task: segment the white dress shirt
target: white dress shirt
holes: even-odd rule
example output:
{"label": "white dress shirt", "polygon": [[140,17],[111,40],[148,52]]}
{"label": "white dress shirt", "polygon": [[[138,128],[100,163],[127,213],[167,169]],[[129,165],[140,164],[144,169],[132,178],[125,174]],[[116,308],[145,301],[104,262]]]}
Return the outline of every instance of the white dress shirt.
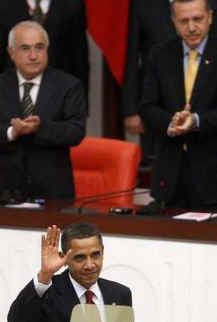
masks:
{"label": "white dress shirt", "polygon": [[33,103],[34,105],[36,102],[40,86],[42,77],[42,74],[41,74],[34,78],[30,80],[26,80],[19,72],[18,70],[17,72],[18,80],[19,90],[20,100],[22,101],[24,93],[24,88],[23,84],[26,82],[30,82],[34,84],[32,87],[30,91],[30,95]]}
{"label": "white dress shirt", "polygon": [[[50,6],[51,0],[41,0],[40,5],[41,9],[44,14],[47,14],[48,11]],[[36,5],[35,0],[27,0],[27,3],[30,9],[29,11],[30,15],[32,15]]]}
{"label": "white dress shirt", "polygon": [[[30,95],[33,103],[34,105],[36,102],[40,86],[42,77],[42,74],[39,75],[31,80],[32,81],[26,80],[17,70],[17,72],[19,91],[20,100],[21,102],[24,94],[24,88],[23,84],[26,82],[30,82],[34,84],[31,89],[30,91]],[[12,126],[9,126],[7,130],[7,136],[9,141],[13,141],[14,139],[12,132]]]}

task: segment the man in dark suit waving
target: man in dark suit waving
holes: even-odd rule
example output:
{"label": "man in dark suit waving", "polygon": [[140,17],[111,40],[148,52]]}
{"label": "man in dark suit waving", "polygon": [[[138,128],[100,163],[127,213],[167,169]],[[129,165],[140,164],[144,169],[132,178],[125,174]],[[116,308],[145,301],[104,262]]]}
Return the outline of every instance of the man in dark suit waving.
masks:
{"label": "man in dark suit waving", "polygon": [[0,192],[7,190],[16,200],[15,191],[21,191],[29,197],[62,198],[74,198],[74,189],[69,151],[70,146],[79,145],[85,134],[85,124],[86,108],[84,91],[80,81],[73,76],[47,66],[48,62],[47,52],[49,44],[48,35],[40,24],[30,21],[25,21],[16,25],[9,34],[8,52],[15,65],[14,69],[9,70],[0,75],[0,128],[1,164],[7,168],[4,174],[8,177],[0,180]]}
{"label": "man in dark suit waving", "polygon": [[[116,282],[98,278],[102,268],[103,258],[103,244],[101,234],[95,225],[84,223],[75,223],[65,228],[61,238],[61,244],[63,253],[59,254],[58,248],[59,244],[60,231],[55,225],[48,228],[46,237],[42,236],[42,266],[37,276],[23,289],[14,302],[11,307],[8,316],[8,322],[13,322],[20,321],[25,322],[29,321],[34,322],[69,322],[72,309],[77,304],[84,303],[90,303],[86,294],[92,294],[92,303],[97,305],[102,322],[105,322],[103,304],[112,304],[130,306],[132,305],[131,292],[129,288]],[[64,265],[69,267],[61,274],[53,276]]]}
{"label": "man in dark suit waving", "polygon": [[[209,31],[212,20],[212,11],[208,0],[174,0],[171,4],[173,22],[180,37],[155,47],[151,54],[143,89],[144,93],[141,109],[142,116],[149,124],[158,139],[157,160],[153,176],[152,194],[157,201],[162,201],[168,206],[176,206],[205,209],[217,207],[217,102],[217,39]],[[194,70],[194,82],[190,70]],[[191,83],[191,91],[189,91],[189,83]],[[194,58],[190,59],[194,51]]]}

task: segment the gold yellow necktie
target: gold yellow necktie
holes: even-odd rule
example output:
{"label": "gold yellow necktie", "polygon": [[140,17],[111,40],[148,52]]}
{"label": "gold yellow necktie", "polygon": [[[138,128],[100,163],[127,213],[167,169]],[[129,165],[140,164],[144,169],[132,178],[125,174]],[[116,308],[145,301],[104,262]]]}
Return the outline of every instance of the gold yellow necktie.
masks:
{"label": "gold yellow necktie", "polygon": [[190,101],[193,88],[194,84],[198,69],[198,60],[197,62],[198,52],[195,50],[190,50],[189,53],[188,62],[185,74],[185,87],[186,103],[189,103]]}

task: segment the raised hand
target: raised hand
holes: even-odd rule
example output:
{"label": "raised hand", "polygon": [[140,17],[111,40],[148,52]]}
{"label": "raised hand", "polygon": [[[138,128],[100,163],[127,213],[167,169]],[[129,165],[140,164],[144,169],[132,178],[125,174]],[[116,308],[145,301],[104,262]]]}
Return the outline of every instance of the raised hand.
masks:
{"label": "raised hand", "polygon": [[60,229],[55,225],[51,226],[53,227],[48,227],[46,236],[42,235],[41,248],[41,269],[38,275],[38,281],[45,284],[49,283],[54,273],[55,273],[62,267],[66,264],[69,255],[71,251],[69,250],[66,255],[61,253],[60,254],[59,249]]}

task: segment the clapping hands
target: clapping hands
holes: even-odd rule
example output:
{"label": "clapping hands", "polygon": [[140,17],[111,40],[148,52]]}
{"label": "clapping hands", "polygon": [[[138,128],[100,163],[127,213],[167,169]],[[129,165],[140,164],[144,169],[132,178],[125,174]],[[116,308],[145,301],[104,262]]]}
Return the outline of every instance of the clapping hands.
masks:
{"label": "clapping hands", "polygon": [[195,118],[193,113],[190,112],[191,108],[190,104],[186,104],[183,110],[179,112],[176,112],[172,118],[172,119],[167,131],[167,134],[172,137],[183,135],[187,133],[192,130],[195,126]]}

